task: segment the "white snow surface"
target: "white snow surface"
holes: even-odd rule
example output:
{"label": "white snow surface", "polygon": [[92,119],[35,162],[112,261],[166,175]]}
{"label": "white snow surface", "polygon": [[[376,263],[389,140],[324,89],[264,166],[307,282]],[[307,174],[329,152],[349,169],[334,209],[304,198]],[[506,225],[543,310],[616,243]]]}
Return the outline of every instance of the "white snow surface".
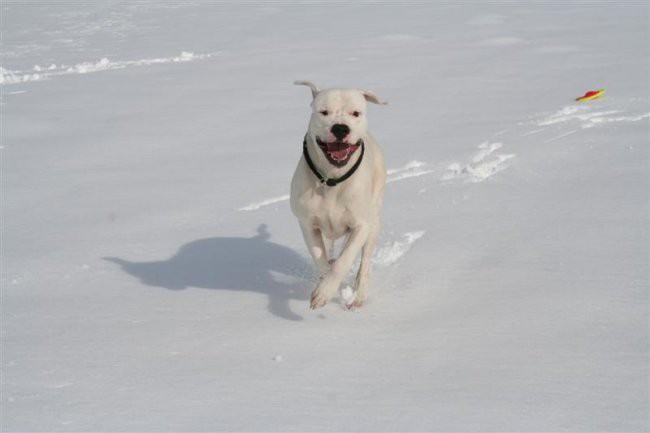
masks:
{"label": "white snow surface", "polygon": [[[649,146],[649,7],[647,2],[317,2],[60,2],[2,1],[2,348],[1,427],[2,432],[397,431],[534,432],[648,432]],[[309,78],[322,87],[357,87],[373,90],[390,105],[368,107],[370,129],[383,147],[390,173],[368,304],[353,313],[342,308],[354,276],[343,283],[343,294],[321,310],[309,311],[308,300],[316,279],[287,195],[309,117],[310,92],[290,83]],[[603,98],[580,104],[573,99],[598,88],[607,88]]]}
{"label": "white snow surface", "polygon": [[36,65],[29,71],[13,71],[0,68],[0,84],[14,84],[47,79],[58,75],[77,74],[83,74],[137,66],[148,66],[158,64],[174,62],[187,62],[211,57],[213,54],[204,54],[196,55],[191,52],[187,52],[183,51],[180,55],[166,58],[158,58],[124,61],[112,61],[105,57],[95,62],[83,62],[70,66],[52,64],[46,67]]}

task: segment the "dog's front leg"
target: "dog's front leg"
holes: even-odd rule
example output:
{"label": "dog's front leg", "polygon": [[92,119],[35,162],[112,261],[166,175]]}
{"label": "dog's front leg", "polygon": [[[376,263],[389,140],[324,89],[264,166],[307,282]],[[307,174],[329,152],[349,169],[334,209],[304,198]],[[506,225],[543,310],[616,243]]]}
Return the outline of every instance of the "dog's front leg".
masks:
{"label": "dog's front leg", "polygon": [[342,281],[348,273],[356,257],[367,240],[369,232],[369,228],[366,224],[355,227],[351,232],[350,237],[339,257],[333,262],[330,270],[322,276],[317,286],[311,296],[311,302],[310,307],[314,309],[322,307],[329,302],[336,292]]}
{"label": "dog's front leg", "polygon": [[329,269],[328,253],[320,229],[302,224],[300,224],[304,239],[310,253],[318,270],[320,275],[325,274]]}

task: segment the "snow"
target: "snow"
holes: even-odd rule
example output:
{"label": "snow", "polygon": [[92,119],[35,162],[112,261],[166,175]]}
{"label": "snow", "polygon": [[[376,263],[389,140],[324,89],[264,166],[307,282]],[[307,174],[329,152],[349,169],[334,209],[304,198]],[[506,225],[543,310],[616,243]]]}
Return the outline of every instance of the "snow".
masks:
{"label": "snow", "polygon": [[[450,164],[447,168],[447,172],[442,176],[441,180],[453,180],[465,178],[468,182],[482,182],[501,171],[507,169],[510,163],[508,161],[515,158],[516,154],[496,154],[492,157],[493,153],[502,148],[503,144],[499,142],[491,143],[488,141],[482,143],[478,146],[478,150],[472,157],[471,163],[464,165],[457,163]],[[491,158],[486,160],[489,156]]]}
{"label": "snow", "polygon": [[[2,344],[1,431],[504,431],[648,431],[649,207],[650,41],[647,2],[604,3],[458,3],[52,2],[2,2]],[[368,305],[352,313],[344,308],[353,278],[343,284],[341,296],[321,310],[309,311],[308,298],[317,278],[288,203],[288,189],[309,117],[309,91],[291,83],[306,78],[323,87],[357,87],[372,90],[390,105],[369,107],[369,128],[384,148],[389,176]],[[575,97],[605,87],[604,98],[578,103]]]}
{"label": "snow", "polygon": [[581,122],[581,128],[591,128],[602,122],[636,122],[650,117],[650,113],[644,113],[639,115],[627,116],[611,116],[625,111],[621,110],[611,110],[596,112],[591,112],[589,106],[579,106],[575,105],[565,107],[554,114],[536,123],[540,126],[546,126],[560,123],[569,122],[576,123],[575,121]]}
{"label": "snow", "polygon": [[427,163],[419,161],[414,161],[407,162],[404,166],[397,168],[391,168],[387,169],[387,183],[391,183],[397,181],[414,177],[417,177],[436,172],[432,169],[422,168],[427,166]]}
{"label": "snow", "polygon": [[208,58],[218,53],[201,54],[197,55],[191,52],[187,52],[183,51],[180,55],[167,58],[156,58],[125,61],[112,61],[105,57],[95,62],[83,62],[70,66],[53,64],[48,67],[42,67],[36,64],[31,70],[41,73],[31,73],[27,71],[14,71],[0,68],[0,84],[13,84],[46,79],[57,76],[71,74],[83,74],[137,66],[146,66],[174,62],[186,62]]}
{"label": "snow", "polygon": [[288,194],[284,194],[284,195],[263,200],[259,202],[255,202],[250,204],[246,206],[241,207],[237,210],[244,211],[248,211],[257,210],[262,207],[270,205],[289,200],[290,196]]}
{"label": "snow", "polygon": [[425,231],[418,231],[414,232],[407,232],[402,236],[403,240],[401,241],[395,241],[387,245],[378,248],[374,256],[373,261],[376,265],[383,266],[388,266],[395,263],[410,250],[412,245],[426,233]]}

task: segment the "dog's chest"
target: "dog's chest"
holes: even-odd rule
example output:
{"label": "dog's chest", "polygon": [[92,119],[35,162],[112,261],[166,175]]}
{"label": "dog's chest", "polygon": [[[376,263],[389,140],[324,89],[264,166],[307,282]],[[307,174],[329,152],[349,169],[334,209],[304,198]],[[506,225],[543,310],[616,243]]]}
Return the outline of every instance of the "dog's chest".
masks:
{"label": "dog's chest", "polygon": [[349,202],[348,197],[333,190],[318,190],[324,188],[319,186],[317,190],[307,191],[299,201],[301,209],[304,214],[313,226],[321,231],[326,238],[333,239],[337,239],[346,234],[351,227],[355,226],[355,209],[354,204]]}

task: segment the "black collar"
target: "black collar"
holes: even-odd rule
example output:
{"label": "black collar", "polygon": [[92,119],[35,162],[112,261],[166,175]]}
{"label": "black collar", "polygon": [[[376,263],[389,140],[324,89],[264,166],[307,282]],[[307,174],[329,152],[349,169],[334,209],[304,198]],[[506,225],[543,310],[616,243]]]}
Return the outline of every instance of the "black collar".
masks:
{"label": "black collar", "polygon": [[309,155],[307,147],[306,135],[303,141],[303,154],[306,161],[308,165],[311,170],[321,183],[331,187],[343,182],[352,176],[359,167],[362,161],[364,154],[364,143],[362,139],[361,146],[361,152],[359,157],[351,169],[342,176],[338,178],[326,178],[318,171]]}

